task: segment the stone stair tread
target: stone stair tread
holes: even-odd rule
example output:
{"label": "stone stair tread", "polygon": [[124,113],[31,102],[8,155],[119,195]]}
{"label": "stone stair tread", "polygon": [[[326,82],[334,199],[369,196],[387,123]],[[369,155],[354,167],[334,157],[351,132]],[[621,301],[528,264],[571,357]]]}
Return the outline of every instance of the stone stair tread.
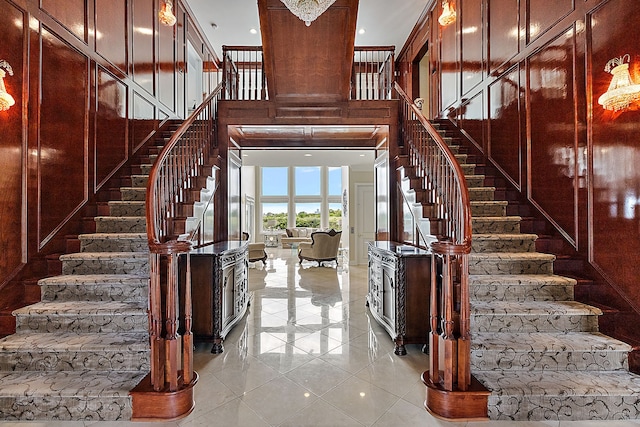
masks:
{"label": "stone stair tread", "polygon": [[501,233],[503,234],[495,233],[474,233],[472,236],[473,239],[492,240],[535,240],[539,237],[535,234],[523,233]]}
{"label": "stone stair tread", "polygon": [[64,333],[42,333],[18,334],[10,335],[0,340],[0,351],[22,351],[26,350],[35,352],[50,351],[112,351],[116,350],[139,351],[149,351],[149,337],[147,332],[125,332],[79,333],[68,332]]}
{"label": "stone stair tread", "polygon": [[575,301],[526,301],[522,302],[514,301],[471,301],[471,315],[498,315],[521,316],[576,315],[601,315],[602,311],[598,308]]}
{"label": "stone stair tread", "polygon": [[113,314],[120,315],[127,315],[131,314],[136,315],[142,313],[146,314],[147,305],[146,301],[129,301],[125,302],[111,301],[58,301],[54,302],[40,302],[12,311],[13,315],[44,315],[70,316],[83,315],[109,315]]}
{"label": "stone stair tread", "polygon": [[141,285],[146,285],[149,280],[149,275],[119,274],[98,274],[88,275],[60,275],[41,279],[37,282],[40,286],[44,285],[65,284],[69,285],[104,284],[106,285],[116,283],[120,284]]}
{"label": "stone stair tread", "polygon": [[4,397],[31,398],[38,396],[61,397],[81,397],[85,398],[98,397],[102,399],[110,396],[122,398],[128,398],[130,390],[134,388],[147,374],[146,372],[119,372],[113,371],[103,372],[102,371],[54,371],[0,372],[0,382],[2,386],[0,393],[0,398]]}
{"label": "stone stair tread", "polygon": [[[508,202],[507,201],[497,200],[493,200],[489,201],[470,201],[471,205],[492,205],[507,206]],[[485,218],[487,217],[482,217]]]}
{"label": "stone stair tread", "polygon": [[627,352],[632,350],[632,346],[623,342],[598,332],[538,332],[522,333],[500,332],[477,332],[472,334],[472,351],[484,350],[499,351],[511,350],[520,352],[525,351],[563,352],[574,351],[616,351]]}
{"label": "stone stair tread", "polygon": [[93,260],[116,259],[149,259],[149,253],[145,252],[79,252],[77,253],[60,255],[60,261],[71,260]]}
{"label": "stone stair tread", "polygon": [[93,218],[96,221],[138,221],[141,219],[145,219],[146,221],[146,216],[97,216]]}
{"label": "stone stair tread", "polygon": [[107,233],[101,232],[99,233],[80,234],[77,238],[81,240],[86,239],[86,240],[93,239],[147,239],[147,233],[126,233],[122,232],[112,233]]}
{"label": "stone stair tread", "polygon": [[516,371],[516,372],[501,370],[497,371],[473,371],[473,375],[491,391],[492,395],[503,396],[531,396],[542,395],[546,397],[554,396],[566,398],[572,396],[637,396],[640,392],[640,376],[626,371]]}
{"label": "stone stair tread", "polygon": [[530,260],[543,261],[554,261],[557,257],[552,254],[547,254],[536,252],[484,252],[480,253],[469,253],[469,261],[491,261],[498,260],[502,261],[509,260],[517,261],[522,260],[532,261]]}
{"label": "stone stair tread", "polygon": [[576,280],[574,279],[556,275],[532,274],[495,275],[494,275],[489,274],[487,275],[469,275],[469,285],[476,285],[510,286],[515,284],[526,285],[537,285],[541,284],[552,285],[554,284],[563,286],[576,284]]}

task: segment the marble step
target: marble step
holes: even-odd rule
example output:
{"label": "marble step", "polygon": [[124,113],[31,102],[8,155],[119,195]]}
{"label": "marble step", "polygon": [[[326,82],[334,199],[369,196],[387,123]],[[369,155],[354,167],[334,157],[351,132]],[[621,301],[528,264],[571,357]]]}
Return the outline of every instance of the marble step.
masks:
{"label": "marble step", "polygon": [[515,275],[469,275],[470,301],[572,301],[574,297],[574,288],[576,280],[560,276],[536,274],[531,275],[519,274]]}
{"label": "marble step", "polygon": [[146,218],[143,216],[140,217],[136,216],[98,216],[94,218],[96,226],[96,233],[146,233]]}
{"label": "marble step", "polygon": [[483,217],[472,217],[472,227],[473,233],[485,234],[494,233],[520,233],[520,227],[521,217],[517,216],[485,216]]}
{"label": "marble step", "polygon": [[89,333],[106,332],[148,332],[147,304],[143,302],[103,302],[74,301],[70,302],[41,302],[12,311],[16,319],[16,334],[28,333],[61,332]]}
{"label": "marble step", "polygon": [[129,372],[61,371],[59,372],[0,372],[0,381],[2,385],[0,392],[0,419],[5,421],[16,420],[46,420],[69,421],[75,420],[84,421],[129,421],[132,415],[132,405],[129,393],[145,376],[148,372]]}
{"label": "marble step", "polygon": [[146,187],[121,187],[120,189],[121,195],[121,199],[124,201],[144,201],[146,198]]}
{"label": "marble step", "polygon": [[140,170],[141,174],[149,175],[153,166],[153,164],[141,164],[140,166]]}
{"label": "marble step", "polygon": [[96,275],[62,275],[42,279],[38,281],[41,289],[41,301],[135,301],[146,302],[148,297],[149,276],[140,276],[132,274],[120,275],[101,274]]}
{"label": "marble step", "polygon": [[466,174],[465,179],[467,186],[469,189],[479,187],[484,187],[485,175],[467,175]]}
{"label": "marble step", "polygon": [[480,253],[481,252],[534,252],[537,235],[520,233],[516,234],[486,234],[478,233],[472,235],[472,251]]}
{"label": "marble step", "polygon": [[469,193],[470,201],[493,201],[494,199],[495,187],[472,187],[468,189]]}
{"label": "marble step", "polygon": [[141,187],[146,189],[149,176],[145,174],[139,174],[137,175],[132,175],[131,178],[131,186],[134,187]]}
{"label": "marble step", "polygon": [[502,252],[493,252],[491,253],[473,253],[469,254],[469,274],[506,274],[510,275],[515,274],[553,274],[553,263],[556,255],[533,252],[520,252],[516,253]]}
{"label": "marble step", "polygon": [[110,216],[123,216],[144,217],[146,213],[145,201],[109,201],[108,204],[109,208]]}
{"label": "marble step", "polygon": [[603,371],[628,370],[628,353],[632,350],[632,346],[597,332],[589,333],[585,332],[555,333],[507,333],[485,332],[472,335],[471,356],[471,370],[513,370],[532,371],[536,370],[551,371]]}
{"label": "marble step", "polygon": [[640,394],[640,376],[620,371],[570,371],[566,372],[540,371],[527,372],[517,371],[474,371],[473,375],[491,391],[488,404],[489,418],[493,420],[524,421],[552,420],[553,422],[575,420],[623,420],[640,418],[640,406],[637,399]]}
{"label": "marble step", "polygon": [[119,371],[150,371],[150,352],[149,337],[147,332],[119,333],[92,333],[88,334],[66,333],[51,333],[17,334],[11,335],[0,340],[0,371],[79,371],[83,370],[106,371],[110,370]]}
{"label": "marble step", "polygon": [[81,252],[148,252],[148,242],[146,233],[95,233],[91,234],[82,234],[78,236],[81,246]]}
{"label": "marble step", "polygon": [[471,213],[473,217],[502,217],[506,216],[506,210],[508,203],[507,201],[471,201]]}
{"label": "marble step", "polygon": [[82,252],[80,253],[68,254],[59,256],[62,263],[62,274],[66,275],[77,274],[120,274],[149,275],[149,254],[145,252]]}
{"label": "marble step", "polygon": [[600,309],[573,301],[514,302],[510,301],[472,301],[471,306],[471,333],[482,332],[510,332],[514,333],[531,332],[598,332],[598,316],[602,314]]}

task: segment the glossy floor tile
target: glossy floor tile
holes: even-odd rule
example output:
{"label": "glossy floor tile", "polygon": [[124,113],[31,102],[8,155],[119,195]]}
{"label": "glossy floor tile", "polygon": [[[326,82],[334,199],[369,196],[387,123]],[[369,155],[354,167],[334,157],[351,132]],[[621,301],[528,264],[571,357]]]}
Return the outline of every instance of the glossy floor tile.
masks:
{"label": "glossy floor tile", "polygon": [[226,337],[223,354],[210,354],[211,343],[197,343],[195,355],[195,367],[200,376],[195,392],[196,408],[189,416],[177,421],[160,423],[106,422],[44,422],[32,423],[22,422],[0,423],[4,426],[29,424],[37,426],[154,426],[294,427],[385,426],[510,427],[640,427],[640,421],[538,422],[480,421],[447,422],[433,417],[423,407],[425,389],[419,378],[429,361],[418,345],[407,345],[407,356],[393,355],[393,344],[388,334],[369,316],[365,303],[367,280],[367,266],[316,267],[315,263],[305,262],[300,267],[294,250],[268,248],[269,258],[265,267],[259,262],[251,265],[249,276],[252,299],[248,314]]}

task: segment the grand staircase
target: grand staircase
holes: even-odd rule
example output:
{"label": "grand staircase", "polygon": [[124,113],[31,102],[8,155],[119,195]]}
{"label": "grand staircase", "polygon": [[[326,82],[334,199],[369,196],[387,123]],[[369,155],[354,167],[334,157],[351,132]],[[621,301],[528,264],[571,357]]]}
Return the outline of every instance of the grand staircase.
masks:
{"label": "grand staircase", "polygon": [[[554,274],[555,255],[536,252],[536,234],[521,233],[521,217],[507,214],[508,200],[498,200],[496,194],[504,195],[504,191],[488,185],[493,178],[477,173],[473,158],[464,154],[465,149],[442,127],[439,131],[454,152],[464,171],[470,194],[472,214],[473,242],[469,261],[472,341],[471,356],[472,374],[491,392],[488,405],[489,418],[496,420],[611,420],[640,418],[640,377],[628,371],[628,356],[631,346],[598,332],[598,316],[602,314],[600,309],[574,301],[575,280]],[[408,198],[420,201],[420,188],[408,189],[416,180],[410,176],[404,181],[403,191]],[[419,205],[413,212],[421,212]]]}
{"label": "grand staircase", "polygon": [[90,233],[79,235],[68,244],[79,251],[60,256],[61,274],[40,280],[41,302],[14,311],[17,332],[0,340],[0,420],[83,420],[87,421],[130,420],[132,415],[132,405],[129,393],[147,374],[150,368],[147,303],[149,275],[149,258],[145,222],[145,196],[147,177],[154,159],[167,135],[149,147],[138,165],[132,167],[132,174],[120,181],[124,185],[112,192],[112,200],[98,205],[96,217],[87,222]]}

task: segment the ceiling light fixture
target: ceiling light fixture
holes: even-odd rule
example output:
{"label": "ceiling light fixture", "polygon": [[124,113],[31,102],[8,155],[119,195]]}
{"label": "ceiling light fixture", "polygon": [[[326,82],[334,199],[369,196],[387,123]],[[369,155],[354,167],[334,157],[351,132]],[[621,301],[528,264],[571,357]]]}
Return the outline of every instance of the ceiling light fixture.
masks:
{"label": "ceiling light fixture", "polygon": [[0,60],[0,111],[5,111],[15,104],[15,100],[6,90],[4,82],[4,78],[7,72],[11,77],[13,74],[12,68],[6,60]]}
{"label": "ceiling light fixture", "polygon": [[631,103],[640,101],[640,84],[636,84],[632,81],[629,70],[629,65],[630,57],[628,53],[620,57],[614,58],[608,61],[604,69],[607,72],[611,73],[613,76],[607,91],[599,97],[598,102],[605,110],[617,111],[627,109]]}
{"label": "ceiling light fixture", "polygon": [[336,0],[281,0],[284,5],[295,15],[303,21],[308,26],[330,7]]}
{"label": "ceiling light fixture", "polygon": [[456,12],[451,0],[442,0],[442,13],[438,19],[441,26],[446,26],[452,24],[456,19]]}
{"label": "ceiling light fixture", "polygon": [[171,0],[161,0],[162,4],[160,10],[158,14],[160,23],[167,26],[173,26],[178,21],[172,10],[173,4]]}

